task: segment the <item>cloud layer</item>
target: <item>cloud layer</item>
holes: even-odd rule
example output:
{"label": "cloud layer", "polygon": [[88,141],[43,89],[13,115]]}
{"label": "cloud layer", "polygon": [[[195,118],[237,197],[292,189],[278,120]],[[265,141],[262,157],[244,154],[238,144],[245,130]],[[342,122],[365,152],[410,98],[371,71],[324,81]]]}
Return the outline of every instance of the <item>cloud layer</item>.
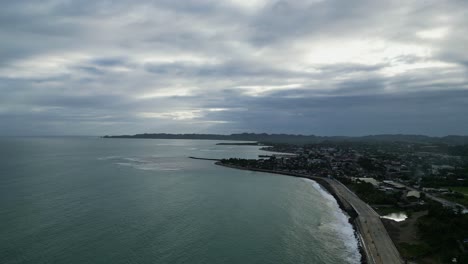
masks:
{"label": "cloud layer", "polygon": [[267,1],[262,0],[238,1],[191,0],[187,1],[68,1],[64,0],[28,1],[4,0],[0,12],[0,135],[69,134],[79,135],[126,134],[146,132],[214,133],[255,132],[297,133],[325,135],[356,135],[386,133],[410,133],[436,135],[468,134],[468,2],[463,0],[358,1],[313,0]]}

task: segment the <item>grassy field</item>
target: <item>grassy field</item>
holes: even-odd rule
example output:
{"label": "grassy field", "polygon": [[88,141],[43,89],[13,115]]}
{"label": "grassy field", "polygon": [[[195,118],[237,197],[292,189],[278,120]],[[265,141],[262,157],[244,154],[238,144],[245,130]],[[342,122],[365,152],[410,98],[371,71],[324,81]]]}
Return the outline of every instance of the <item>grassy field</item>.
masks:
{"label": "grassy field", "polygon": [[393,213],[398,213],[403,212],[407,213],[406,211],[394,206],[390,207],[373,207],[374,210],[381,216],[387,215]]}
{"label": "grassy field", "polygon": [[467,207],[468,207],[468,195],[464,195],[464,197],[462,198],[458,198],[451,196],[447,196],[444,195],[440,196],[441,198],[454,202],[461,204]]}
{"label": "grassy field", "polygon": [[447,188],[460,193],[465,194],[463,195],[468,196],[468,187],[445,187]]}
{"label": "grassy field", "polygon": [[398,243],[397,246],[402,256],[407,259],[416,258],[427,255],[431,252],[431,247],[424,243],[416,244],[403,243],[405,242],[401,243]]}

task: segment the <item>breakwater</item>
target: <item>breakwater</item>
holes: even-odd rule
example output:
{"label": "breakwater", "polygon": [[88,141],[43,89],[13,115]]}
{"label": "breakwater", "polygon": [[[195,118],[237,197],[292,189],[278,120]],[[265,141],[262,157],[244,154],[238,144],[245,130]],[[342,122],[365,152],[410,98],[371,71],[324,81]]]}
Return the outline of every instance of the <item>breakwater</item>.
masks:
{"label": "breakwater", "polygon": [[189,158],[191,159],[202,160],[215,161],[219,161],[217,162],[221,161],[221,159],[207,158],[203,158],[190,156]]}

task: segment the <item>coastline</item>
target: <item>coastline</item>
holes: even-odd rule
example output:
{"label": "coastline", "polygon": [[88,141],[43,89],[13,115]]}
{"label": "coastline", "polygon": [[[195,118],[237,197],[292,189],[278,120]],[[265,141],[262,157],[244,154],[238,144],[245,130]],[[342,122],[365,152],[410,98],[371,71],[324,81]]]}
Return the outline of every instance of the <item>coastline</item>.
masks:
{"label": "coastline", "polygon": [[[341,209],[349,215],[349,222],[353,227],[361,256],[361,263],[371,264],[376,263],[403,263],[403,262],[396,248],[385,229],[380,227],[379,224],[383,227],[380,217],[368,205],[363,202],[343,185],[334,180],[327,178],[296,173],[237,166],[233,165],[223,164],[219,160],[214,164],[229,168],[277,174],[314,180],[333,196]],[[366,205],[362,209],[372,211],[370,216],[363,213],[359,214],[359,210],[357,210],[353,204],[357,201]],[[353,198],[349,199],[350,193]],[[378,233],[385,233],[383,234],[376,234]],[[359,206],[362,207],[361,203]]]}

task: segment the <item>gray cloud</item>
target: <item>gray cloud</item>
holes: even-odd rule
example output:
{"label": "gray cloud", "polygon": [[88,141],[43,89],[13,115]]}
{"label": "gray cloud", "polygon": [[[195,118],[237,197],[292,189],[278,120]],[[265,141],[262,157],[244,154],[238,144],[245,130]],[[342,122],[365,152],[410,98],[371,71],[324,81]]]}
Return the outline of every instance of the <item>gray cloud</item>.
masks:
{"label": "gray cloud", "polygon": [[67,134],[122,134],[146,132],[200,132],[226,133],[247,131],[300,133],[326,135],[353,135],[387,133],[416,133],[437,135],[467,134],[468,86],[467,15],[468,2],[462,0],[442,1],[341,1],[335,0],[221,1],[58,1],[3,1],[0,13],[0,113],[0,135]]}

